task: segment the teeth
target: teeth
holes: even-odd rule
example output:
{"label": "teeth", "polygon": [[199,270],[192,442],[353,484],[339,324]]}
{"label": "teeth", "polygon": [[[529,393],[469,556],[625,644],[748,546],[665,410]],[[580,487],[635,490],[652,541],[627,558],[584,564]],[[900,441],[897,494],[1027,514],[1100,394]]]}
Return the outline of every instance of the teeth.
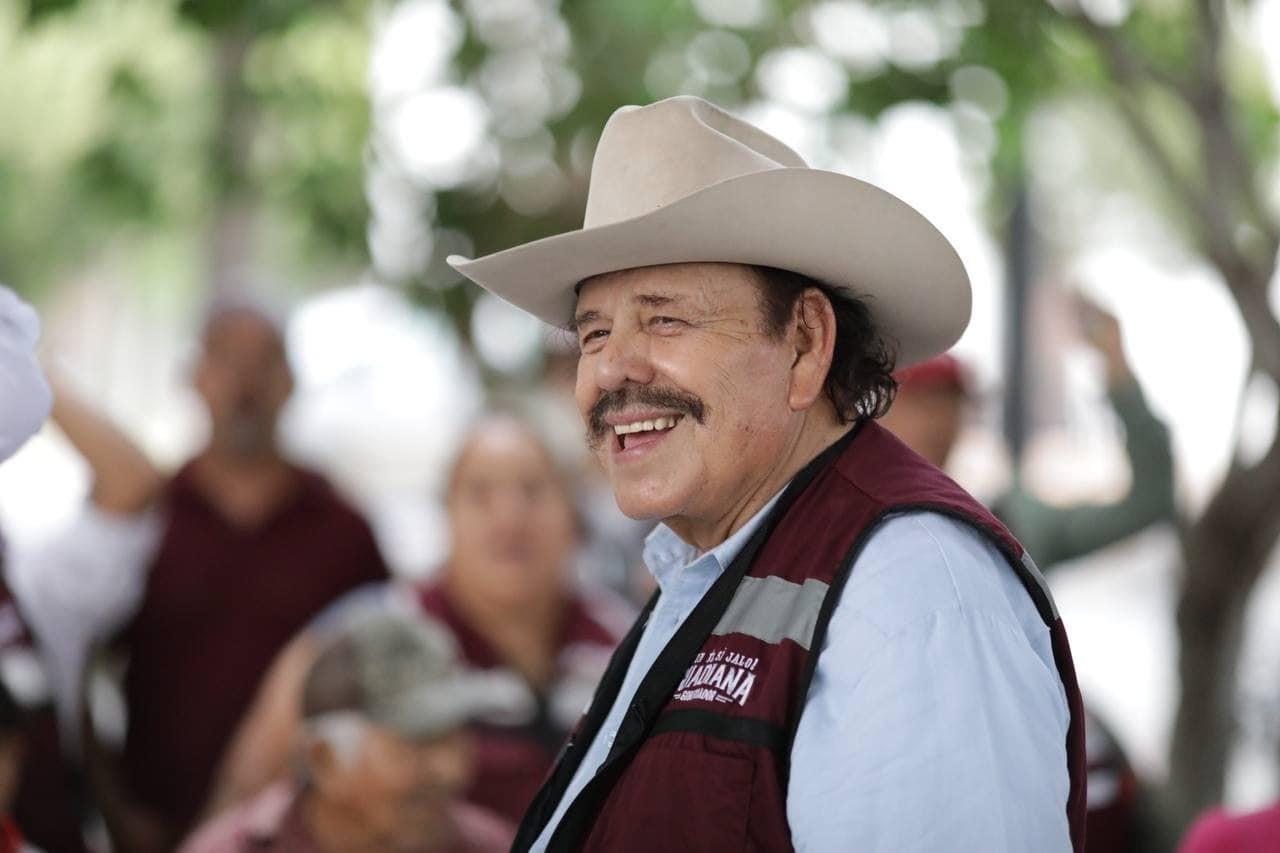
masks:
{"label": "teeth", "polygon": [[614,429],[616,435],[623,435],[645,431],[661,430],[673,428],[677,420],[675,416],[663,417],[652,420],[639,421],[628,424],[615,425]]}

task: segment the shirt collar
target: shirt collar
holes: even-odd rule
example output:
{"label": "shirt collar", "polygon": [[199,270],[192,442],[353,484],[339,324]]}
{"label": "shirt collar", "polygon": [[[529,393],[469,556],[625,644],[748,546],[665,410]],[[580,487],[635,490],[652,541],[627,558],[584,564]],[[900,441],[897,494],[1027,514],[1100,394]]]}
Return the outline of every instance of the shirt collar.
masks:
{"label": "shirt collar", "polygon": [[251,533],[269,528],[286,515],[303,507],[312,508],[324,505],[332,491],[327,481],[319,474],[286,461],[292,477],[291,488],[282,496],[279,502],[259,523],[248,528],[239,528],[226,517],[200,485],[195,474],[196,460],[192,459],[180,468],[167,483],[167,496],[170,503],[188,509],[198,507],[202,512],[210,514],[225,525],[234,527],[238,531]]}
{"label": "shirt collar", "polygon": [[646,538],[643,553],[643,560],[659,587],[665,591],[682,570],[695,563],[710,559],[715,567],[716,574],[722,572],[733,560],[768,516],[788,484],[784,484],[761,509],[756,512],[745,524],[724,541],[709,551],[700,555],[695,547],[681,539],[666,523],[659,523]]}

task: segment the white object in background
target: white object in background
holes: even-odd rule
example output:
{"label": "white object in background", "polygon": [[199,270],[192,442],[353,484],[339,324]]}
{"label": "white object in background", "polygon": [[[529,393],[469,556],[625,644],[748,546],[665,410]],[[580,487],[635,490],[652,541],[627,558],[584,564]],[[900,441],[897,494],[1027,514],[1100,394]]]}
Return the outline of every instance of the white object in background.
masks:
{"label": "white object in background", "polygon": [[164,534],[165,520],[159,510],[151,509],[135,515],[118,515],[104,512],[88,501],[72,522],[55,534],[29,546],[16,542],[8,555],[5,577],[42,651],[66,749],[78,750],[82,681],[92,648],[109,639],[133,617],[144,599],[149,568]]}
{"label": "white object in background", "polygon": [[50,389],[35,358],[35,347],[40,335],[40,323],[35,310],[7,287],[0,285],[0,460],[8,458],[29,438],[37,432],[48,416],[52,401]]}

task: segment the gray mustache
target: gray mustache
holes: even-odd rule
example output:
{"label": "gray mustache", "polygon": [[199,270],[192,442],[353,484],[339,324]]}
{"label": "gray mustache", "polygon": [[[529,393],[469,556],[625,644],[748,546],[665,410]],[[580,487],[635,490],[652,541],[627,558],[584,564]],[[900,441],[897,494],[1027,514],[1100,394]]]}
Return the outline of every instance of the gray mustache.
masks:
{"label": "gray mustache", "polygon": [[697,396],[674,390],[628,385],[620,388],[604,392],[590,411],[588,419],[588,440],[592,447],[598,446],[612,429],[603,419],[610,413],[637,406],[646,406],[687,415],[700,424],[705,423],[705,406]]}

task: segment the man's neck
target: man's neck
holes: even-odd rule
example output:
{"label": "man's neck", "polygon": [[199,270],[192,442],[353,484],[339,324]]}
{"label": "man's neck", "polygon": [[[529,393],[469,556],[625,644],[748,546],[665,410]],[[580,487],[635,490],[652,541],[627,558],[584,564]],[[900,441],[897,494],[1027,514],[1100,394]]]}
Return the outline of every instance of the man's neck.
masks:
{"label": "man's neck", "polygon": [[229,522],[238,527],[251,528],[259,526],[277,512],[297,487],[296,473],[278,454],[272,453],[249,457],[240,456],[210,448],[195,459],[192,466],[192,476],[198,490]]}
{"label": "man's neck", "polygon": [[837,441],[853,427],[849,424],[842,423],[830,412],[810,412],[801,427],[778,456],[777,461],[763,469],[753,483],[726,511],[711,519],[670,518],[664,521],[679,537],[702,553],[709,551],[725,541],[740,529],[751,519],[808,464],[824,450]]}
{"label": "man's neck", "polygon": [[446,581],[453,604],[476,632],[485,638],[503,660],[536,687],[544,687],[553,674],[557,652],[556,645],[564,615],[565,597],[561,594],[549,595],[515,609],[497,602],[457,579],[465,575],[466,568],[453,566]]}

